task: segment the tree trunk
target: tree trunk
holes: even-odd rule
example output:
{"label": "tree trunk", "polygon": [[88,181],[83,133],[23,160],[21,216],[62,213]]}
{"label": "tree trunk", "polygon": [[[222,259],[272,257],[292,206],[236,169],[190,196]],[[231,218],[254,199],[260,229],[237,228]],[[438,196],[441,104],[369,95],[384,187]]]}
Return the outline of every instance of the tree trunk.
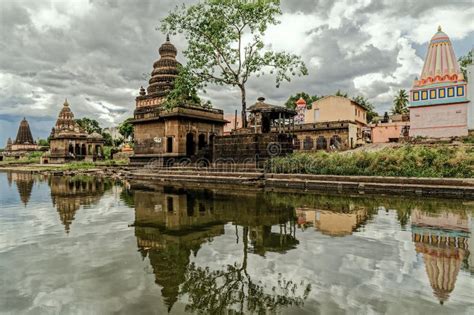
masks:
{"label": "tree trunk", "polygon": [[246,108],[246,92],[245,87],[244,85],[240,85],[239,87],[241,91],[241,96],[242,108],[241,112],[242,120],[242,127],[245,128],[247,127],[247,123]]}

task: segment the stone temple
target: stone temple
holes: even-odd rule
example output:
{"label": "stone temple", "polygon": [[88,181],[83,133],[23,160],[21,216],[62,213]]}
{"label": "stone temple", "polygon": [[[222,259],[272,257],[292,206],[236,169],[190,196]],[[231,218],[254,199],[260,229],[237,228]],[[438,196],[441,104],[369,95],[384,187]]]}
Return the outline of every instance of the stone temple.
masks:
{"label": "stone temple", "polygon": [[42,157],[41,162],[45,164],[50,163],[64,163],[74,161],[94,161],[103,158],[103,149],[104,141],[102,136],[95,132],[89,135],[74,119],[74,115],[70,108],[69,104],[66,99],[63,105],[55,125],[52,129],[50,136],[50,150]]}
{"label": "stone temple", "polygon": [[24,118],[20,123],[15,141],[10,138],[8,138],[6,147],[4,153],[5,156],[13,156],[18,157],[29,152],[38,150],[38,146],[33,138],[28,121]]}
{"label": "stone temple", "polygon": [[153,68],[147,89],[141,88],[139,94],[136,98],[136,106],[133,123],[134,127],[135,154],[130,158],[131,163],[136,165],[145,164],[152,161],[169,165],[184,159],[195,161],[201,158],[212,159],[212,149],[214,137],[222,134],[224,125],[227,121],[223,118],[223,110],[206,108],[189,104],[181,104],[170,109],[165,108],[166,97],[173,88],[175,80],[179,72],[180,63],[176,60],[177,50],[168,37],[159,49],[160,59],[153,64]]}

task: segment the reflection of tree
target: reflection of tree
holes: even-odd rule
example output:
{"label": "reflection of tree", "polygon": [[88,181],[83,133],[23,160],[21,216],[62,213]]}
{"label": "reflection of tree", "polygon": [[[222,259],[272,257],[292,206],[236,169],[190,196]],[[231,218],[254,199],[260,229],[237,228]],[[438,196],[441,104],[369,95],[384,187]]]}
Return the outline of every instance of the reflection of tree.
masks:
{"label": "reflection of tree", "polygon": [[305,288],[303,292],[299,295],[298,288],[299,284],[283,279],[279,274],[278,287],[267,288],[261,281],[255,282],[247,272],[249,228],[243,226],[243,259],[242,264],[235,263],[232,265],[228,265],[225,269],[211,271],[209,267],[197,267],[194,263],[190,264],[187,270],[186,278],[181,290],[180,294],[188,296],[190,302],[186,307],[187,311],[197,312],[201,314],[218,314],[225,313],[225,310],[232,309],[241,314],[249,312],[262,313],[269,311],[274,311],[280,307],[287,306],[299,306],[303,304],[311,289],[309,283]]}

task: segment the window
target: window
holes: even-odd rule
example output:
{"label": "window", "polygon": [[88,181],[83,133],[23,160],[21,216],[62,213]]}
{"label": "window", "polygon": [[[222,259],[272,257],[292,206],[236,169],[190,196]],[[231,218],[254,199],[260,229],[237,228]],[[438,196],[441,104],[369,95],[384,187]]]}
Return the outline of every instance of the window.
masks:
{"label": "window", "polygon": [[419,101],[419,92],[417,91],[415,92],[413,92],[413,101]]}
{"label": "window", "polygon": [[458,86],[457,89],[457,96],[464,96],[464,87],[462,86]]}
{"label": "window", "polygon": [[451,87],[447,89],[448,97],[454,97],[454,87]]}
{"label": "window", "polygon": [[434,89],[432,90],[430,90],[430,99],[436,99],[436,90]]}
{"label": "window", "polygon": [[422,100],[426,100],[428,99],[428,95],[427,91],[422,91],[421,94],[421,98]]}
{"label": "window", "polygon": [[439,89],[438,92],[438,97],[441,98],[445,98],[446,96],[446,91],[443,87],[442,89]]}
{"label": "window", "polygon": [[166,152],[168,153],[172,153],[173,151],[173,137],[167,137],[167,147]]}

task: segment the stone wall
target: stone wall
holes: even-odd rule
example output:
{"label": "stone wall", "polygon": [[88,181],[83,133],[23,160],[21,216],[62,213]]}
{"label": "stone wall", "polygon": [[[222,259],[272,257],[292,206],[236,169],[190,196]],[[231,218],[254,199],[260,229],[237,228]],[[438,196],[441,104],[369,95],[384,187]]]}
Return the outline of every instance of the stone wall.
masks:
{"label": "stone wall", "polygon": [[294,147],[295,150],[309,151],[324,150],[347,150],[355,147],[357,142],[357,126],[355,123],[347,122],[329,122],[327,123],[320,123],[296,125],[294,132],[295,136]]}
{"label": "stone wall", "polygon": [[235,163],[262,162],[274,156],[283,156],[293,152],[293,136],[289,134],[269,133],[264,134],[246,134],[223,136],[219,136],[215,138],[213,149],[214,162],[225,162],[227,161]]}

